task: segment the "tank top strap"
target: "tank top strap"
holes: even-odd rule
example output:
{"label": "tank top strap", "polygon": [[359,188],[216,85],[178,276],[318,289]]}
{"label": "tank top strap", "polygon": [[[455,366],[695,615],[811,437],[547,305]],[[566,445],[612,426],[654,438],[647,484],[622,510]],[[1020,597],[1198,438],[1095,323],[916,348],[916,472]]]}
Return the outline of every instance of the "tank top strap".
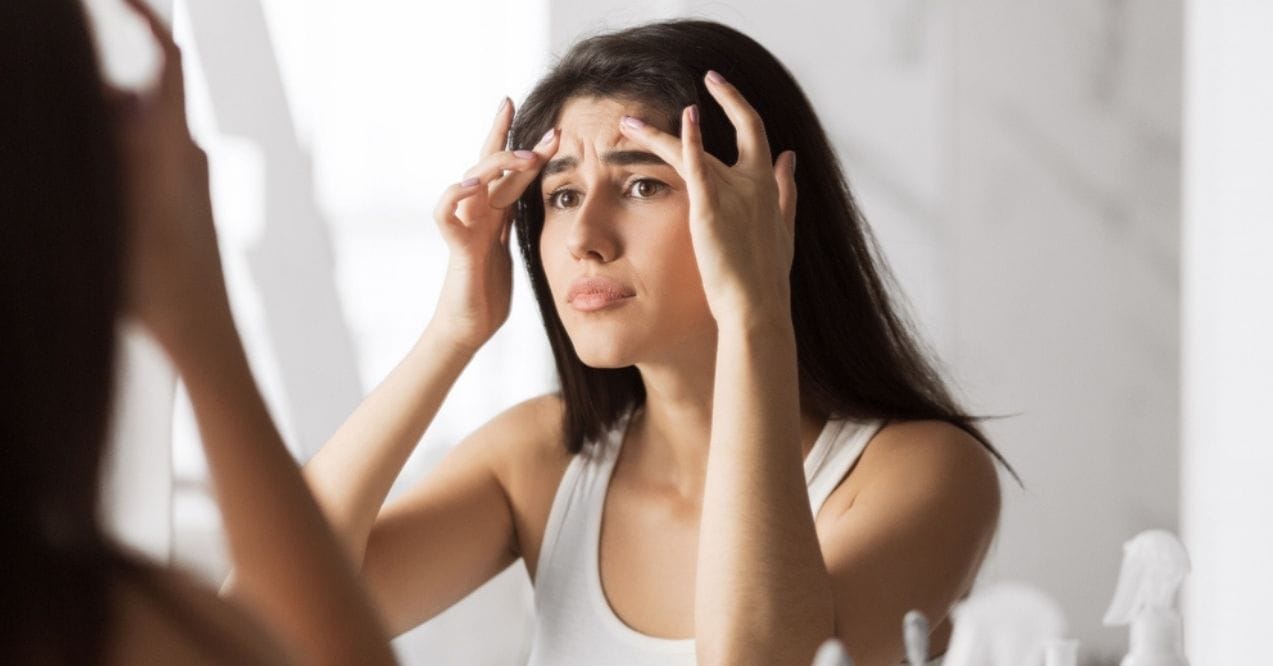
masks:
{"label": "tank top strap", "polygon": [[838,486],[855,464],[868,443],[883,428],[884,422],[876,420],[864,421],[832,418],[827,422],[804,461],[805,475],[812,512],[815,517],[830,495]]}
{"label": "tank top strap", "polygon": [[536,624],[528,666],[571,666],[587,664],[613,664],[617,666],[692,666],[695,662],[694,639],[676,640],[643,635],[625,624],[611,611],[601,586],[598,555],[602,516],[607,489],[633,412],[629,410],[606,435],[587,445],[570,463],[560,483],[550,513],[536,569],[535,592]]}
{"label": "tank top strap", "polygon": [[629,409],[609,431],[595,441],[586,443],[583,449],[573,457],[561,479],[550,510],[536,568],[535,585],[553,587],[558,571],[571,580],[577,575],[584,563],[585,550],[579,546],[596,541],[599,537],[592,526],[600,524],[597,514],[602,510],[611,475],[617,460],[623,436],[633,413]]}

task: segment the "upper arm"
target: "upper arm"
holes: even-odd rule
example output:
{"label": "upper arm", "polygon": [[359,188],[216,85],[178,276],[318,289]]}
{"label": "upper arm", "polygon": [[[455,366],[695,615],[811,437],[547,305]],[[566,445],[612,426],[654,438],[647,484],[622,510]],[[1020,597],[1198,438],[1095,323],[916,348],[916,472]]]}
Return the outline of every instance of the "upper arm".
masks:
{"label": "upper arm", "polygon": [[928,421],[893,424],[876,435],[850,476],[835,493],[851,503],[848,509],[819,522],[820,541],[832,582],[836,613],[836,632],[859,664],[898,663],[903,654],[901,625],[906,610],[920,609],[935,628],[947,615],[952,605],[971,585],[997,527],[1000,499],[997,471],[987,450],[968,434],[948,423]]}
{"label": "upper arm", "polygon": [[532,399],[508,409],[466,438],[414,487],[384,507],[370,533],[362,572],[391,635],[398,635],[448,608],[516,560],[513,502],[503,479],[503,470],[539,446],[545,437],[543,412],[551,407],[544,398]]}

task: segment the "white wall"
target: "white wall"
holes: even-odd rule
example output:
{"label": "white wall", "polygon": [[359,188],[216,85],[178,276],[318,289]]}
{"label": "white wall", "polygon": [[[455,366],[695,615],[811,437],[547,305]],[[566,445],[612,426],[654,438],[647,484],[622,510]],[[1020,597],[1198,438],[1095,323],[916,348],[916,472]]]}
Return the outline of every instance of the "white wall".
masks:
{"label": "white wall", "polygon": [[947,220],[950,228],[952,348],[951,360],[976,410],[1013,416],[989,424],[989,430],[1021,473],[1027,489],[1008,493],[1000,540],[986,576],[1035,583],[1061,601],[1086,658],[1112,661],[1125,649],[1126,631],[1101,627],[1100,620],[1113,595],[1124,540],[1147,528],[1178,529],[1178,341],[1179,129],[1181,13],[1179,2],[1132,1],[1052,3],[986,0],[956,4],[947,84],[950,88]]}
{"label": "white wall", "polygon": [[117,363],[110,446],[104,461],[103,496],[102,513],[110,534],[157,561],[169,562],[173,547],[174,514],[173,510],[174,478],[170,472],[172,453],[171,435],[173,422],[171,409],[176,387],[176,377],[159,347],[134,325],[120,326],[121,340]]}
{"label": "white wall", "polygon": [[1273,44],[1273,4],[1259,0],[1193,0],[1187,3],[1185,117],[1185,196],[1182,259],[1182,365],[1183,375],[1182,528],[1195,566],[1185,594],[1186,647],[1194,665],[1267,662],[1270,601],[1273,597],[1273,524],[1268,513],[1273,504],[1273,436],[1269,435],[1268,414],[1273,402],[1273,204]]}

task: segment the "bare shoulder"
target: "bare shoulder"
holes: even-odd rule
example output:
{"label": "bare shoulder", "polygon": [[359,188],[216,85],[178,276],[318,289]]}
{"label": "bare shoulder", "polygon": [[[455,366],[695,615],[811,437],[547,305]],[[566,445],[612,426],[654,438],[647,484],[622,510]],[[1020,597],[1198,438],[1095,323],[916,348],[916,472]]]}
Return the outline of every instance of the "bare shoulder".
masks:
{"label": "bare shoulder", "polygon": [[492,462],[503,479],[521,476],[522,470],[531,473],[556,466],[568,464],[570,457],[562,444],[562,422],[564,403],[558,394],[545,394],[521,402],[495,416],[472,435],[471,439],[480,440],[489,447]]}
{"label": "bare shoulder", "polygon": [[969,590],[992,543],[998,523],[1000,495],[997,465],[989,450],[973,436],[951,423],[928,420],[891,422],[876,433],[841,486],[835,490],[818,517],[817,526],[837,608],[837,634],[872,663],[896,663],[902,654],[895,625],[908,609],[919,609],[934,623],[933,646],[940,653],[948,639],[950,624],[945,620],[953,604]]}
{"label": "bare shoulder", "polygon": [[546,468],[569,463],[565,448],[560,445],[564,404],[558,395],[546,394],[523,401],[508,408],[492,417],[463,439],[442,464],[442,468],[467,468],[477,465],[493,474],[508,491],[510,483],[515,483],[523,477],[533,477]]}
{"label": "bare shoulder", "polygon": [[862,463],[873,467],[881,474],[905,474],[913,478],[917,475],[926,480],[954,484],[977,486],[984,485],[997,487],[997,472],[995,460],[986,446],[965,430],[945,421],[926,420],[890,423],[879,431],[863,454]]}
{"label": "bare shoulder", "polygon": [[569,461],[562,446],[551,446],[562,414],[549,396],[518,403],[494,416],[470,433],[411,488],[385,505],[378,515],[368,540],[362,573],[393,635],[421,624],[457,602],[519,558],[537,552],[539,530],[550,506],[555,485]]}
{"label": "bare shoulder", "polygon": [[850,479],[853,483],[855,494],[868,493],[912,505],[945,506],[947,510],[956,509],[967,518],[980,517],[978,522],[990,527],[997,523],[1000,504],[1000,487],[996,461],[987,448],[968,432],[946,421],[927,420],[890,423],[878,432],[864,451]]}
{"label": "bare shoulder", "polygon": [[110,587],[114,614],[110,663],[126,664],[145,663],[188,664],[240,663],[247,664],[283,664],[288,662],[283,650],[262,627],[236,606],[218,597],[213,590],[199,583],[183,572],[156,567],[147,567],[137,574],[117,576]]}
{"label": "bare shoulder", "polygon": [[492,442],[491,466],[505,491],[513,514],[517,550],[533,579],[537,565],[539,549],[558,486],[573,456],[563,446],[563,430],[564,400],[557,394],[544,394],[515,405],[488,422],[479,432],[483,438],[490,438]]}

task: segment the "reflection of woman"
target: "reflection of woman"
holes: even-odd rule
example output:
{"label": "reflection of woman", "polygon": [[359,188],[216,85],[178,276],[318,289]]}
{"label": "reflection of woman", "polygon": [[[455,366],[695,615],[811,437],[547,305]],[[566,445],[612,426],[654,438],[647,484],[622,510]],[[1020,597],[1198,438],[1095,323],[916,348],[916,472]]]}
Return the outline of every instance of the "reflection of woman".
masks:
{"label": "reflection of woman", "polygon": [[[511,104],[501,106],[479,163],[444,194],[435,217],[452,254],[438,309],[418,344],[306,468],[306,476],[358,562],[392,632],[401,632],[435,615],[520,557],[535,582],[538,619],[531,660],[533,664],[808,663],[821,640],[838,635],[859,664],[895,664],[902,658],[900,619],[912,607],[934,618],[936,653],[945,649],[950,604],[967,591],[995,531],[999,500],[993,449],[949,395],[891,305],[870,246],[831,149],[807,100],[785,69],[760,45],[729,28],[706,22],[668,22],[580,42],[534,89],[514,123]],[[507,317],[510,294],[509,229],[515,225],[555,356],[563,389],[513,407],[476,431],[413,491],[381,510],[388,488],[464,365]]]}
{"label": "reflection of woman", "polygon": [[[3,557],[0,597],[0,664],[277,663],[389,663],[393,657],[373,611],[275,430],[250,375],[228,307],[211,218],[206,160],[187,132],[178,50],[156,18],[137,0],[127,2],[148,20],[166,56],[156,88],[131,102],[106,92],[78,0],[5,0],[0,5],[0,224],[0,368],[5,404],[0,413],[0,541]],[[127,554],[105,537],[97,521],[99,481],[111,396],[116,319],[124,308],[145,325],[173,360],[190,390],[239,576],[236,598],[245,608],[227,603],[181,574]]]}

